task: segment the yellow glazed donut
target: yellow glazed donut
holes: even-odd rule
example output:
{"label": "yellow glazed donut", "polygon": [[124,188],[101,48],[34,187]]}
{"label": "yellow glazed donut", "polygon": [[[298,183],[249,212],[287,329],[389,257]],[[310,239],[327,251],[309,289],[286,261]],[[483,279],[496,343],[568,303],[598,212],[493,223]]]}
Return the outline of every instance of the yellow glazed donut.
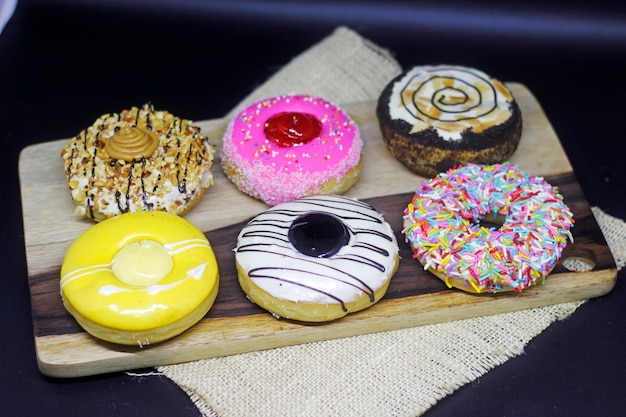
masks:
{"label": "yellow glazed donut", "polygon": [[121,344],[143,346],[168,339],[179,334],[200,320],[213,305],[218,291],[219,278],[217,261],[211,246],[204,234],[184,218],[165,212],[153,211],[128,213],[117,216],[92,226],[74,241],[67,252],[61,268],[60,288],[64,306],[87,332],[100,339]]}

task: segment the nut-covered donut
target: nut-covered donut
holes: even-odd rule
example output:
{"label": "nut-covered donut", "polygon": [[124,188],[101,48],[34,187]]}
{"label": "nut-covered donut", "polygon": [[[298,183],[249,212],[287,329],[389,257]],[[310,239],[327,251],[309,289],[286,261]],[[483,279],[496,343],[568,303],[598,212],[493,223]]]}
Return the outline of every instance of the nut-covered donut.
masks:
{"label": "nut-covered donut", "polygon": [[[449,286],[475,293],[486,291],[520,291],[543,281],[557,263],[568,240],[573,240],[570,230],[574,222],[572,214],[557,189],[546,182],[543,178],[530,175],[512,164],[481,165],[470,164],[452,169],[420,185],[404,213],[404,234],[414,253],[414,257]],[[498,227],[480,225],[481,221],[494,220],[497,225],[499,215],[503,218],[502,226]]]}
{"label": "nut-covered donut", "polygon": [[277,205],[253,218],[240,232],[235,250],[235,255],[240,285],[250,300],[279,317],[308,322],[320,322],[332,320],[374,305],[385,294],[399,261],[399,251],[394,234],[390,226],[377,211],[367,204],[358,200],[336,195],[320,195],[300,199]]}
{"label": "nut-covered donut", "polygon": [[103,340],[122,344],[143,346],[168,339],[182,332],[200,320],[213,305],[219,286],[218,265],[212,248],[204,234],[184,218],[165,212],[151,211],[127,213],[103,221],[89,228],[73,242],[67,252],[62,265],[60,282],[62,299],[66,308],[87,332]]}
{"label": "nut-covered donut", "polygon": [[99,221],[127,212],[158,210],[180,215],[184,214],[196,204],[209,186],[213,184],[212,164],[215,150],[208,140],[191,121],[178,118],[166,111],[158,111],[149,103],[140,108],[135,107],[118,113],[106,114],[97,119],[94,124],[76,135],[61,151],[66,178],[75,207],[75,214]]}

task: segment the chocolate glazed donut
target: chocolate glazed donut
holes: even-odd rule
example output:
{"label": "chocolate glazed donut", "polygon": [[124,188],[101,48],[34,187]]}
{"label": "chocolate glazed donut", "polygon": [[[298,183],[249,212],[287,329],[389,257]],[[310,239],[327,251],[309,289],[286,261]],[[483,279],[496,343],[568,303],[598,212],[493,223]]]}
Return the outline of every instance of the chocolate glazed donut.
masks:
{"label": "chocolate glazed donut", "polygon": [[426,66],[415,67],[392,80],[383,91],[378,101],[376,111],[384,141],[391,154],[416,174],[428,177],[432,177],[455,166],[468,163],[491,164],[505,161],[514,153],[521,137],[522,125],[521,111],[510,91],[499,81],[476,69],[454,66]]}

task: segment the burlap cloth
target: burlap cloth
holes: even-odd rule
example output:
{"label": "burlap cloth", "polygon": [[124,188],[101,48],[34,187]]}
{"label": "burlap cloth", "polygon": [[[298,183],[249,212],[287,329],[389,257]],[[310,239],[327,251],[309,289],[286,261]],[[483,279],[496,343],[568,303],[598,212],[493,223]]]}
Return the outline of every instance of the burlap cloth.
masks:
{"label": "burlap cloth", "polygon": [[[425,412],[440,399],[522,352],[526,344],[553,322],[568,317],[583,301],[504,314],[307,344],[159,367],[158,371],[172,380],[188,393],[203,415],[229,417],[262,416],[417,416]],[[401,67],[390,54],[347,28],[340,27],[326,38],[297,57],[240,103],[233,111],[252,101],[283,93],[308,93],[322,96],[341,104],[376,99],[387,82],[401,71]],[[623,267],[626,257],[626,224],[594,207],[594,213],[614,254],[619,268]]]}

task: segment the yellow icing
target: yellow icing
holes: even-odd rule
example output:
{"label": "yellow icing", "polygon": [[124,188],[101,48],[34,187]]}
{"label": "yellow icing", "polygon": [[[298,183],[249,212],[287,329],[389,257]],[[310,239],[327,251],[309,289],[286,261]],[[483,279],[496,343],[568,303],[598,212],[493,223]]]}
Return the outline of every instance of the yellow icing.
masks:
{"label": "yellow icing", "polygon": [[[64,302],[87,319],[104,327],[129,331],[138,331],[163,327],[182,319],[204,303],[218,287],[218,267],[214,252],[204,234],[184,218],[166,212],[151,211],[127,213],[106,220],[91,227],[75,240],[67,251],[61,270],[61,292]],[[114,259],[121,253],[128,251],[124,256],[143,251],[139,242],[148,242],[148,257],[167,255],[171,260],[171,271],[163,275],[163,268],[168,269],[168,260],[159,259],[156,263],[164,263],[155,269],[150,273],[163,276],[158,278],[154,276],[139,285],[131,278],[129,283],[119,279],[113,272]],[[132,276],[132,261],[122,259],[122,269],[128,268],[121,276]]]}

